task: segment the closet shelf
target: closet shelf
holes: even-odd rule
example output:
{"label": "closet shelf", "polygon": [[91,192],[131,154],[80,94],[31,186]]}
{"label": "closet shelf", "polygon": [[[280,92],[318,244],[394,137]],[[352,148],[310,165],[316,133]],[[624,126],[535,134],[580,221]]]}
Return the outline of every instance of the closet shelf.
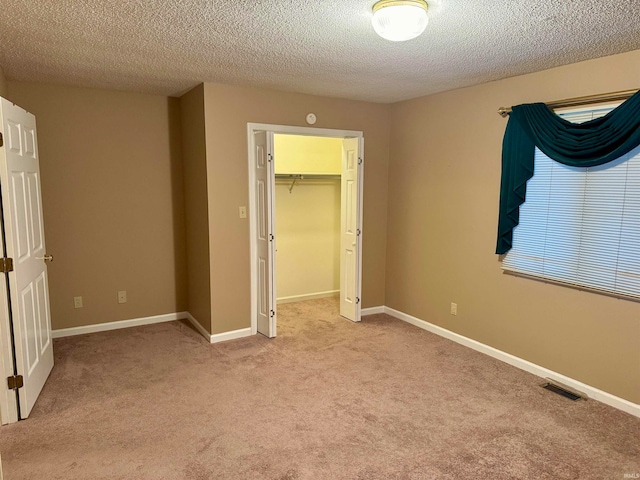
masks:
{"label": "closet shelf", "polygon": [[323,174],[319,173],[313,174],[281,174],[276,173],[274,177],[278,180],[290,180],[292,181],[291,185],[289,189],[290,194],[297,181],[312,180],[341,180],[341,174]]}

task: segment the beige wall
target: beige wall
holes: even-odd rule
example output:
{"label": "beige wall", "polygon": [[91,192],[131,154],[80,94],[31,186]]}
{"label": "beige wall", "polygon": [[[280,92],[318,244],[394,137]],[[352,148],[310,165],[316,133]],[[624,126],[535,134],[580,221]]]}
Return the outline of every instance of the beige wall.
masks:
{"label": "beige wall", "polygon": [[[634,402],[640,403],[640,303],[633,302],[502,274],[495,248],[501,161],[501,143],[506,123],[496,112],[497,108],[527,102],[553,100],[640,87],[640,50],[628,53],[395,104],[393,108],[389,184],[386,296],[387,305]],[[450,302],[458,302],[458,316],[449,315]]]}
{"label": "beige wall", "polygon": [[8,94],[8,87],[5,75],[3,70],[1,66],[0,68],[0,96],[7,98]]}
{"label": "beige wall", "polygon": [[180,102],[182,125],[182,147],[185,190],[185,205],[187,261],[187,291],[189,312],[206,330],[211,331],[211,295],[210,280],[209,231],[205,132],[204,87],[202,84],[181,97]]}
{"label": "beige wall", "polygon": [[[54,262],[49,265],[50,295],[53,328],[58,329],[182,311],[186,309],[183,189],[180,138],[180,117],[178,100],[160,96],[16,82],[8,82],[12,100],[35,115],[37,123],[47,252],[54,254]],[[117,290],[127,290],[128,303],[117,304]],[[73,296],[83,296],[84,308],[73,309]]]}
{"label": "beige wall", "polygon": [[390,106],[260,89],[205,83],[205,102],[209,205],[212,307],[212,333],[250,327],[250,294],[249,227],[248,219],[238,219],[238,206],[248,205],[247,122],[305,126],[305,117],[311,111],[318,116],[316,127],[364,131],[365,151],[363,242],[363,307],[383,304],[385,299],[386,215],[387,192],[387,175],[389,148],[389,116]]}

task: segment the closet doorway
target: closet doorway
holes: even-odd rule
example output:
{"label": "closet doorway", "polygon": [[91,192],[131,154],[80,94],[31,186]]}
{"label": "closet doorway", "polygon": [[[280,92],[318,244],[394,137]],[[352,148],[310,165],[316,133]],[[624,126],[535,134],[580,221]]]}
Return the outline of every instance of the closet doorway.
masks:
{"label": "closet doorway", "polygon": [[260,333],[273,339],[277,332],[277,303],[340,295],[340,315],[354,322],[360,321],[361,311],[363,161],[363,132],[258,124],[248,124],[249,164],[249,202],[251,266],[251,333]]}

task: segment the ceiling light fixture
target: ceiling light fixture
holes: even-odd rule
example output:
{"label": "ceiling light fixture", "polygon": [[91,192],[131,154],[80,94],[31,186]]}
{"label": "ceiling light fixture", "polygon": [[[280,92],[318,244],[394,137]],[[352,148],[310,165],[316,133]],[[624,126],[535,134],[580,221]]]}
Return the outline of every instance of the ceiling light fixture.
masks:
{"label": "ceiling light fixture", "polygon": [[392,41],[404,41],[412,39],[420,35],[425,29],[428,23],[427,10],[427,3],[423,0],[380,0],[373,7],[373,16],[372,21],[373,27],[377,34],[386,39]]}

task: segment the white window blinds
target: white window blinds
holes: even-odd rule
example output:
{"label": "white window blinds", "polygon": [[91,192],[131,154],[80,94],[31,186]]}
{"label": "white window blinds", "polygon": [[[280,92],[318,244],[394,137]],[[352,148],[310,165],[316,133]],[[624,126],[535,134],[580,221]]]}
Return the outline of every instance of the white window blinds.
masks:
{"label": "white window blinds", "polygon": [[[565,166],[552,160],[536,148],[534,177],[527,184],[526,202],[520,207],[520,221],[514,232],[513,246],[503,261],[503,269],[556,281],[621,295],[640,298],[640,146],[620,159],[598,167],[581,168]],[[604,115],[614,107],[564,112],[563,118],[578,124]]]}

